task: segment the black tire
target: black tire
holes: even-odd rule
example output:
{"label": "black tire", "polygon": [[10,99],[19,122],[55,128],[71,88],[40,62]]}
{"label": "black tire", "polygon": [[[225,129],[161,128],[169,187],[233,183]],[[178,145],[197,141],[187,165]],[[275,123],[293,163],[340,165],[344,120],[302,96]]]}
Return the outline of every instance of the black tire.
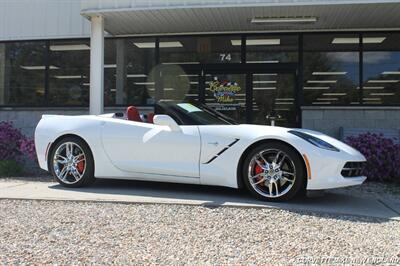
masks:
{"label": "black tire", "polygon": [[[81,139],[77,137],[71,136],[63,138],[55,143],[49,155],[48,160],[48,168],[53,176],[62,186],[74,188],[87,186],[91,184],[95,181],[94,172],[94,161],[92,153],[89,147],[86,142]],[[79,146],[83,150],[85,157],[85,169],[83,174],[81,178],[75,183],[67,183],[60,179],[55,172],[54,165],[54,160],[55,153],[59,147],[67,142],[71,142]]]}
{"label": "black tire", "polygon": [[[266,201],[288,201],[298,196],[302,195],[305,190],[306,180],[306,173],[304,163],[301,157],[293,148],[288,145],[278,142],[273,141],[261,144],[249,152],[244,161],[242,167],[242,174],[243,182],[248,191],[254,196],[258,199]],[[293,162],[295,169],[294,168],[295,173],[294,182],[290,189],[284,194],[278,197],[269,197],[260,193],[250,184],[249,175],[249,171],[250,164],[254,156],[265,150],[272,150],[270,149],[281,151],[288,156],[291,161]]]}

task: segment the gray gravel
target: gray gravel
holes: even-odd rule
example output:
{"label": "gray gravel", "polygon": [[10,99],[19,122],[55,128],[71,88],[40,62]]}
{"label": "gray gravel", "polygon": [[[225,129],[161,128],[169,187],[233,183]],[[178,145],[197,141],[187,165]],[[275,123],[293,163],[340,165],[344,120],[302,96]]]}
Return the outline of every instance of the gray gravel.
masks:
{"label": "gray gravel", "polygon": [[[312,213],[299,213],[273,209],[219,208],[212,209],[203,207],[168,205],[153,205],[43,201],[28,201],[0,200],[0,264],[140,264],[209,265],[232,264],[300,263],[304,257],[342,260],[347,259],[390,259],[400,264],[400,222],[347,216],[334,216]],[[327,261],[314,261],[321,264]],[[329,261],[330,264],[338,261]]]}

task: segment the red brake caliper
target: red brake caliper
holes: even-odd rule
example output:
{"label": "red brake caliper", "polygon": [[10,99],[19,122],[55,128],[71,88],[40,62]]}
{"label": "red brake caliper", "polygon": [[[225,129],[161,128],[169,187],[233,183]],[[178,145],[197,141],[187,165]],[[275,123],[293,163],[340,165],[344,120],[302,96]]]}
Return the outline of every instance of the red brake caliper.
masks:
{"label": "red brake caliper", "polygon": [[85,166],[85,161],[84,159],[77,164],[77,169],[81,175],[83,173]]}
{"label": "red brake caliper", "polygon": [[[255,167],[255,175],[259,174],[263,172],[263,169],[257,164]],[[258,181],[264,177],[259,176],[261,177],[257,177],[256,180]],[[259,183],[260,186],[264,186],[265,185],[264,182]]]}

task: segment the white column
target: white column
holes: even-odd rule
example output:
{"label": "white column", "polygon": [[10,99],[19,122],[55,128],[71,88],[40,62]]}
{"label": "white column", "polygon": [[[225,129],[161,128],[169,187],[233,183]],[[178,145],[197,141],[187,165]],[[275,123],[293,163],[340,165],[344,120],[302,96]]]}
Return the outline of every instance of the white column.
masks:
{"label": "white column", "polygon": [[90,44],[91,48],[90,53],[90,106],[89,110],[91,115],[97,115],[103,113],[104,100],[104,20],[102,16],[91,16],[91,37]]}

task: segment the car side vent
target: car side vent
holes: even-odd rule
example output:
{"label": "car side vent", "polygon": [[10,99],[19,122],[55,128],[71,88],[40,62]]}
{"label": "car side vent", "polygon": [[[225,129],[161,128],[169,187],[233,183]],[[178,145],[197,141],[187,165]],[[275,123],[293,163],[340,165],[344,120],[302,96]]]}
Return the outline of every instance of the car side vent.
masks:
{"label": "car side vent", "polygon": [[365,166],[366,162],[347,162],[343,168],[341,172],[342,176],[346,178],[352,177],[356,177],[361,176]]}
{"label": "car side vent", "polygon": [[209,160],[205,163],[203,164],[208,164],[215,160],[216,158],[222,154],[231,147],[239,141],[239,139],[235,139],[234,141],[229,144],[225,147]]}

